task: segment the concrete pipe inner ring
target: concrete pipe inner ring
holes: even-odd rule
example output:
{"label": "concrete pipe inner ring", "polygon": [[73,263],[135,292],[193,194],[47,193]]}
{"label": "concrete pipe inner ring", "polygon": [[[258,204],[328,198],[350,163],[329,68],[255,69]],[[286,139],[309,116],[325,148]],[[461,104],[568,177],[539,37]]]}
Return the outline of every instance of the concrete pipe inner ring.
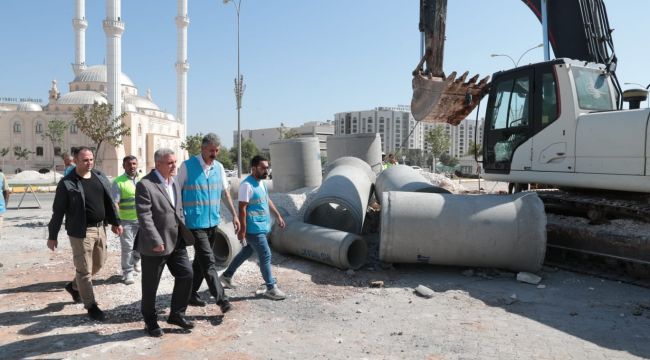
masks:
{"label": "concrete pipe inner ring", "polygon": [[360,227],[357,219],[358,215],[353,212],[350,207],[341,202],[331,200],[313,206],[310,209],[305,222],[327,228],[353,233],[359,232]]}

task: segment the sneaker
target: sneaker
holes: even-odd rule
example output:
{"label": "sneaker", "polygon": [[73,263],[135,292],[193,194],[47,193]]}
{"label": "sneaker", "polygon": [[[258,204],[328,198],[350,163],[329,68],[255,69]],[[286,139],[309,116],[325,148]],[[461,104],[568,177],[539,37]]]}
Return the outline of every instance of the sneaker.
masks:
{"label": "sneaker", "polygon": [[65,286],[65,290],[71,295],[74,302],[76,303],[80,303],[83,301],[82,300],[78,291],[73,289],[73,285],[72,282],[68,282]]}
{"label": "sneaker", "polygon": [[133,284],[135,283],[133,275],[133,273],[131,272],[124,274],[123,278],[124,284],[129,285]]}
{"label": "sneaker", "polygon": [[280,290],[275,284],[272,289],[268,289],[262,294],[265,296],[273,300],[282,300],[286,298],[286,297],[285,293]]}
{"label": "sneaker", "polygon": [[138,259],[134,264],[134,270],[139,273],[142,271],[141,264],[140,260]]}
{"label": "sneaker", "polygon": [[98,308],[97,304],[93,304],[90,308],[87,309],[88,315],[93,319],[99,321],[103,321],[107,318],[106,317],[104,312]]}
{"label": "sneaker", "polygon": [[233,282],[231,277],[226,277],[226,276],[222,274],[219,278],[220,281],[223,287],[227,289],[236,289],[237,285]]}

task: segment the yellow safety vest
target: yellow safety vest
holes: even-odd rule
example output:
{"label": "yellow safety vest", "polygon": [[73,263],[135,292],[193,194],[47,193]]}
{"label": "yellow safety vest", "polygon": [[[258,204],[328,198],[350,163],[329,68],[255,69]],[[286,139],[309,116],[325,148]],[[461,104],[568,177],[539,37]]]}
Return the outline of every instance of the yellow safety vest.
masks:
{"label": "yellow safety vest", "polygon": [[[120,219],[125,220],[137,220],[137,215],[135,205],[135,197],[136,187],[132,179],[129,178],[126,174],[122,174],[122,175],[116,178],[115,181],[117,185],[120,190],[119,213]],[[136,183],[142,178],[138,175],[136,175]]]}

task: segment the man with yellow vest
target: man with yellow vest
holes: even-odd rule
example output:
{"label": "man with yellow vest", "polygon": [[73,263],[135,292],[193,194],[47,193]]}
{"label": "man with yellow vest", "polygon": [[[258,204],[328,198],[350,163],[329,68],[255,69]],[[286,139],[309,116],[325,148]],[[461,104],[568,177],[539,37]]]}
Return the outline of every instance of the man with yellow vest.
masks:
{"label": "man with yellow vest", "polygon": [[233,216],[233,225],[236,233],[239,229],[239,221],[228,188],[228,182],[223,165],[217,159],[220,146],[220,139],[215,133],[209,133],[202,138],[201,153],[183,162],[178,172],[176,181],[182,188],[182,201],[185,218],[185,224],[194,236],[195,240],[194,246],[195,254],[192,267],[194,273],[192,293],[189,300],[189,305],[196,306],[206,306],[206,302],[200,298],[198,292],[204,279],[206,280],[210,293],[214,298],[222,313],[226,313],[232,307],[219,280],[216,262],[212,249],[214,244],[221,218],[222,199]]}
{"label": "man with yellow vest", "polygon": [[133,271],[141,272],[139,252],[134,250],[134,241],[139,227],[135,205],[135,198],[136,184],[141,178],[137,171],[138,162],[136,156],[128,155],[123,160],[123,166],[125,173],[116,178],[113,183],[113,199],[119,212],[119,216],[124,230],[120,237],[121,247],[121,263],[123,274],[122,279],[126,285],[134,284]]}

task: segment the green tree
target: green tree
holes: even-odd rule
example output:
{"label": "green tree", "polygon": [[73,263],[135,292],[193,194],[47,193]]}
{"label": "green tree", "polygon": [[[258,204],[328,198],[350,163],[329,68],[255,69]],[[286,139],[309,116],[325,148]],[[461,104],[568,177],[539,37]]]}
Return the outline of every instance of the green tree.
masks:
{"label": "green tree", "polygon": [[96,164],[101,165],[100,151],[102,143],[106,143],[116,147],[122,144],[124,136],[129,136],[131,132],[130,128],[121,121],[127,115],[124,112],[114,119],[112,115],[113,108],[111,104],[99,104],[96,102],[89,107],[82,107],[77,109],[73,114],[75,124],[81,132],[87,136],[94,142],[96,150]]}
{"label": "green tree", "polygon": [[202,138],[203,140],[204,135],[200,132],[194,135],[187,135],[185,140],[181,143],[181,148],[188,151],[189,156],[193,156],[198,155],[201,151]]}
{"label": "green tree", "polygon": [[[240,173],[248,173],[250,170],[250,162],[253,157],[259,153],[259,149],[256,146],[251,139],[245,139],[242,143],[242,165],[243,169],[240,169]],[[233,146],[230,151],[231,157],[233,162],[237,162],[237,146]]]}
{"label": "green tree", "polygon": [[231,156],[231,154],[228,150],[228,149],[223,146],[221,146],[220,150],[217,156],[217,161],[218,161],[227,169],[232,169],[233,167],[233,160]]}
{"label": "green tree", "polygon": [[15,146],[13,150],[14,150],[14,155],[16,156],[17,160],[24,160],[23,167],[24,167],[24,171],[27,167],[26,163],[29,158],[30,155],[34,153],[34,152],[26,148],[22,148],[21,146]]}
{"label": "green tree", "polygon": [[446,134],[444,126],[436,126],[432,129],[425,135],[425,140],[431,148],[431,152],[433,156],[433,172],[435,172],[435,165],[439,157],[448,150],[451,144],[450,137]]}
{"label": "green tree", "polygon": [[483,148],[482,144],[478,144],[473,142],[474,141],[470,141],[468,146],[468,150],[466,154],[466,155],[471,156],[475,156],[479,158],[482,156]]}
{"label": "green tree", "polygon": [[0,151],[0,157],[2,157],[2,165],[3,171],[5,171],[4,166],[5,168],[5,156],[9,154],[11,150],[9,147],[5,147],[7,148],[1,148]]}
{"label": "green tree", "polygon": [[288,139],[297,138],[300,136],[296,130],[285,126],[282,122],[281,125],[277,130],[279,133],[279,139]]}
{"label": "green tree", "polygon": [[444,153],[440,155],[440,162],[444,165],[452,168],[457,166],[459,162],[459,160],[455,157],[453,157],[445,153]]}
{"label": "green tree", "polygon": [[55,148],[62,145],[65,135],[66,130],[70,127],[68,121],[57,119],[56,118],[48,122],[46,131],[42,135],[42,140],[49,140],[52,146],[53,151],[52,164],[52,170],[55,177],[55,162],[56,156],[54,156]]}

